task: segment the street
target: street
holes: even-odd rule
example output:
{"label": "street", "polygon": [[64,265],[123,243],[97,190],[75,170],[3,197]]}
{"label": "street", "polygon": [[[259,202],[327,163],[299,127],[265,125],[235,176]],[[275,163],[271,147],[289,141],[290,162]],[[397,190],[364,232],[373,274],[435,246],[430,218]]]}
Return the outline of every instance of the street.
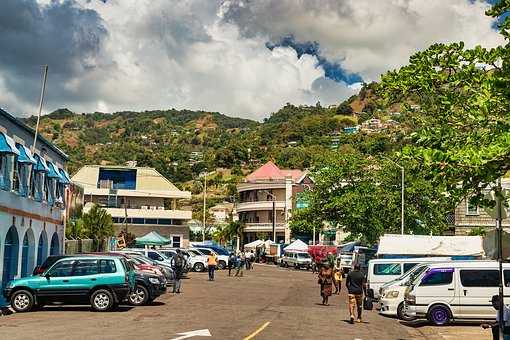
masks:
{"label": "street", "polygon": [[[254,271],[246,271],[243,278],[227,277],[228,270],[216,272],[216,281],[208,282],[206,273],[189,273],[189,279],[183,280],[183,293],[179,295],[167,294],[156,300],[152,305],[136,308],[121,306],[117,311],[106,313],[93,313],[88,306],[51,306],[35,312],[0,317],[0,339],[138,339],[186,339],[186,332],[208,329],[213,339],[446,339],[490,339],[490,332],[481,330],[477,325],[438,327],[427,326],[424,322],[417,322],[410,326],[403,325],[398,320],[380,316],[376,311],[364,312],[364,320],[362,324],[349,325],[345,288],[340,296],[333,296],[330,300],[330,306],[322,306],[316,276],[310,272],[279,268],[266,265],[256,265]],[[202,330],[203,336],[209,332]]]}

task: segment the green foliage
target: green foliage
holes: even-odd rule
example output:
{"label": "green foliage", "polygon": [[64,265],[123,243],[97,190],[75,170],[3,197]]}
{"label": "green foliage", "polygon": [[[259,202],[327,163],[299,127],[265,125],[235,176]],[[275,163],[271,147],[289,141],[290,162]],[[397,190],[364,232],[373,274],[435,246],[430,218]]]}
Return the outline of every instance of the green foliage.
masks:
{"label": "green foliage", "polygon": [[469,236],[486,236],[487,230],[486,228],[482,227],[476,227],[472,229],[471,229],[469,233]]}
{"label": "green foliage", "polygon": [[337,107],[336,114],[341,115],[350,115],[353,113],[353,109],[352,108],[348,102],[344,101]]}
{"label": "green foliage", "polygon": [[83,213],[82,217],[83,223],[83,229],[84,235],[94,240],[95,246],[97,251],[101,251],[103,240],[114,235],[113,224],[111,215],[107,213],[107,211],[97,205],[93,205],[93,206],[87,213]]}

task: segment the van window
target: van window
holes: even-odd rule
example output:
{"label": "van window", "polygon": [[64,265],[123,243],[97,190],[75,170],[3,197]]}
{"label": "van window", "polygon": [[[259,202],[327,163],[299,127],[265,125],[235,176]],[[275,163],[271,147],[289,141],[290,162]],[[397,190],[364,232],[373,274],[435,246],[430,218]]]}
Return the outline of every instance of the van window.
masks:
{"label": "van window", "polygon": [[376,275],[401,275],[401,267],[400,263],[380,263],[374,265],[373,273]]}
{"label": "van window", "polygon": [[403,265],[403,269],[404,273],[406,273],[410,270],[419,263],[404,263]]}
{"label": "van window", "polygon": [[426,274],[425,275],[422,280],[420,286],[446,285],[451,283],[453,278],[453,269],[443,269],[439,270],[432,270]]}
{"label": "van window", "polygon": [[499,270],[460,270],[460,276],[461,282],[464,287],[499,287]]}

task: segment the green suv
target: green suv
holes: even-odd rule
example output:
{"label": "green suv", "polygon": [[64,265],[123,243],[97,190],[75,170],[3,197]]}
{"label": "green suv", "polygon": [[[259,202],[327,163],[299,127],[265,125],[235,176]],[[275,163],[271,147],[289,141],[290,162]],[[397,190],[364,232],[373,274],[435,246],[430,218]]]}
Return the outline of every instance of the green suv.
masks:
{"label": "green suv", "polygon": [[48,303],[57,302],[67,304],[90,304],[95,311],[108,311],[125,299],[130,292],[134,290],[135,284],[135,274],[132,266],[124,258],[116,256],[71,256],[60,259],[40,275],[27,277],[10,281],[3,291],[4,297],[10,302],[13,309],[18,312],[26,312],[35,307],[40,307]]}

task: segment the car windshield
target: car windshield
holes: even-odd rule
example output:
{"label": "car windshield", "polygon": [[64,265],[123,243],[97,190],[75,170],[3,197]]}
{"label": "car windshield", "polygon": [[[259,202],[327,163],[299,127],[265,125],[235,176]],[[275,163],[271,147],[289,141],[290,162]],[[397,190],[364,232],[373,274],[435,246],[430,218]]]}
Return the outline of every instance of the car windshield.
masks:
{"label": "car windshield", "polygon": [[425,265],[421,265],[423,266],[418,266],[409,272],[410,273],[409,278],[402,282],[402,285],[408,285],[409,283],[413,283],[414,285],[415,278],[420,277],[423,272],[427,269],[427,266]]}

